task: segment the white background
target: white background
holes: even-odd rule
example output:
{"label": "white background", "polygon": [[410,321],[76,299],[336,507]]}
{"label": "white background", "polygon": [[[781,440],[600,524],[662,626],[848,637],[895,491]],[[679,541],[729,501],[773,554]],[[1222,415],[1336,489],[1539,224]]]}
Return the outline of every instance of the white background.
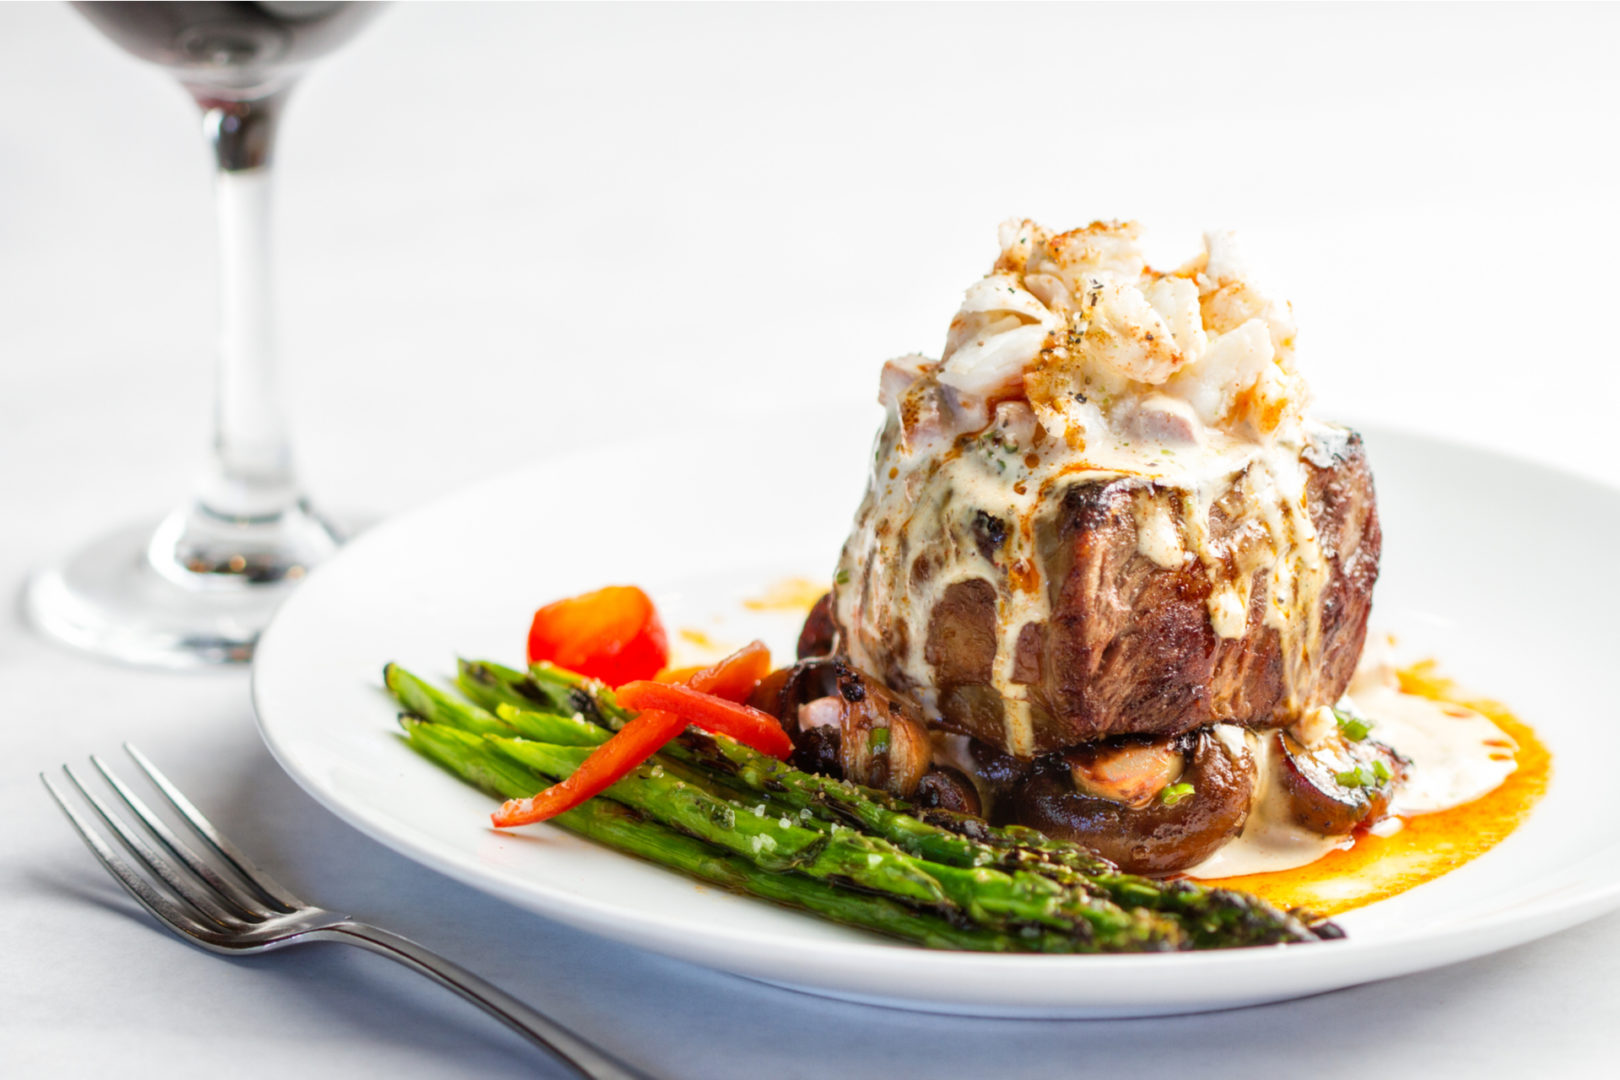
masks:
{"label": "white background", "polygon": [[[1620,373],[1615,343],[1620,11],[1613,7],[587,7],[399,5],[305,82],[290,107],[280,152],[279,257],[286,394],[309,483],[322,505],[383,515],[564,447],[798,403],[831,410],[871,395],[883,358],[939,348],[960,291],[989,266],[997,221],[1023,214],[1062,227],[1111,216],[1141,219],[1165,265],[1193,252],[1202,227],[1235,226],[1267,283],[1296,302],[1303,364],[1325,414],[1394,422],[1513,451],[1620,484],[1620,459],[1609,452]],[[0,627],[0,693],[7,737],[0,779],[0,1072],[149,1075],[522,1075],[542,1066],[519,1042],[428,984],[375,958],[328,949],[229,964],[178,945],[133,911],[49,808],[34,773],[134,738],[289,885],[436,946],[659,1074],[680,1077],[1133,1074],[1544,1074],[1613,1060],[1620,922],[1613,917],[1485,961],[1288,1005],[1201,1018],[1101,1023],[958,1021],[824,1003],[639,954],[550,924],[416,868],[334,821],[280,774],[253,735],[243,674],[169,677],[84,661],[33,639],[11,616]],[[208,437],[214,268],[206,154],[182,93],[164,76],[120,55],[62,5],[0,6],[0,585],[13,589],[27,570],[108,525],[156,513],[182,496]],[[1511,491],[1503,513],[1535,514],[1534,493]]]}

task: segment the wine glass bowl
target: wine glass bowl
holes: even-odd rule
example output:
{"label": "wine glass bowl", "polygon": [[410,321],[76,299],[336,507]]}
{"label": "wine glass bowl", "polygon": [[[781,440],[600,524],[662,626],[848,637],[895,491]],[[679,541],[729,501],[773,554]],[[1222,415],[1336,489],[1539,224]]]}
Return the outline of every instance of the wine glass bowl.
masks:
{"label": "wine glass bowl", "polygon": [[213,445],[206,472],[193,497],[157,523],[104,536],[30,579],[23,604],[34,626],[54,637],[94,653],[134,663],[170,668],[245,662],[285,592],[340,545],[339,533],[311,508],[297,476],[276,389],[270,244],[270,180],[276,132],[287,96],[303,68],[346,42],[374,15],[377,5],[335,2],[74,3],[88,20],[127,52],[165,68],[181,82],[202,113],[204,132],[214,155],[220,262],[220,329]]}
{"label": "wine glass bowl", "polygon": [[375,4],[330,2],[205,2],[197,3],[74,3],[74,7],[105,35],[134,56],[169,69],[194,96],[215,95],[230,99],[257,98],[291,81],[307,65],[345,44],[374,14]]}

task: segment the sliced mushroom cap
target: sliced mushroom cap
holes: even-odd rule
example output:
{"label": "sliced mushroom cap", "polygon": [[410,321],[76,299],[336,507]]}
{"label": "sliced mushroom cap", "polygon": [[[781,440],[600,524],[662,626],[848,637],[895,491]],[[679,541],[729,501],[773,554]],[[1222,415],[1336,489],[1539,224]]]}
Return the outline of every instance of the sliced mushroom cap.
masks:
{"label": "sliced mushroom cap", "polygon": [[913,701],[888,689],[876,680],[844,663],[834,662],[838,693],[844,704],[841,720],[841,763],[846,778],[868,786],[882,788],[907,798],[912,795],[932,764],[932,743]]}
{"label": "sliced mushroom cap", "polygon": [[794,766],[803,770],[841,777],[910,798],[932,765],[932,745],[915,703],[838,658],[805,659],[764,679],[749,702],[777,717],[795,743]]}
{"label": "sliced mushroom cap", "polygon": [[1130,774],[1142,782],[1115,786],[1113,794],[1138,793],[1149,782],[1172,774],[1171,757],[1181,758],[1180,777],[1160,788],[1145,804],[1137,806],[1077,788],[1069,754],[1044,758],[1031,779],[1007,795],[1007,813],[1018,822],[1087,846],[1129,872],[1161,876],[1183,870],[1204,860],[1241,829],[1248,815],[1254,789],[1254,766],[1251,754],[1225,743],[1206,728],[1149,745],[1157,748],[1152,754],[1139,752],[1116,760],[1121,772],[1128,761],[1141,766]]}
{"label": "sliced mushroom cap", "polygon": [[1359,826],[1372,824],[1385,814],[1395,787],[1404,775],[1405,763],[1392,749],[1367,737],[1353,742],[1335,734],[1308,747],[1286,732],[1276,732],[1279,786],[1287,800],[1292,820],[1302,827],[1327,836],[1347,835]]}

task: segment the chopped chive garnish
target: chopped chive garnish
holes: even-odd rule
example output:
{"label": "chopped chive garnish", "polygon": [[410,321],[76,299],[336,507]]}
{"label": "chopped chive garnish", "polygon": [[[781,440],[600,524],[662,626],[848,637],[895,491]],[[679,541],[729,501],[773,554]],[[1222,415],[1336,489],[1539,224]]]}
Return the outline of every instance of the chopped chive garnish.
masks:
{"label": "chopped chive garnish", "polygon": [[1359,742],[1366,738],[1372,726],[1370,722],[1338,710],[1333,710],[1340,731],[1345,738],[1353,742]]}
{"label": "chopped chive garnish", "polygon": [[1160,801],[1166,806],[1174,806],[1195,793],[1192,783],[1182,782],[1169,785],[1160,792]]}
{"label": "chopped chive garnish", "polygon": [[890,730],[886,727],[876,727],[870,733],[868,739],[868,750],[874,754],[885,754],[890,746]]}
{"label": "chopped chive garnish", "polygon": [[1335,774],[1335,780],[1340,786],[1348,788],[1361,788],[1369,784],[1368,775],[1362,766],[1358,765],[1356,768]]}
{"label": "chopped chive garnish", "polygon": [[839,569],[835,575],[834,580],[835,584],[840,585],[847,584],[849,579],[849,571],[846,569]]}
{"label": "chopped chive garnish", "polygon": [[1392,773],[1382,760],[1375,760],[1372,766],[1372,770],[1379,782],[1386,782],[1391,779]]}

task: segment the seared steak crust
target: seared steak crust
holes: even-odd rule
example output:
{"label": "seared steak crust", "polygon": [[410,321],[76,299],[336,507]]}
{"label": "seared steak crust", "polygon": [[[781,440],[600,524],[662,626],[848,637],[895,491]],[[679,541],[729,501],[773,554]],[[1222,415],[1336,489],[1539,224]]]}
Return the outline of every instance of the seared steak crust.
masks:
{"label": "seared steak crust", "polygon": [[[1363,645],[1382,543],[1372,479],[1359,435],[1345,433],[1314,445],[1305,455],[1307,514],[1318,533],[1327,565],[1322,587],[1311,597],[1321,633],[1287,640],[1267,620],[1269,565],[1253,571],[1246,625],[1239,636],[1218,636],[1210,617],[1211,570],[1193,557],[1168,569],[1141,552],[1137,532],[1145,500],[1178,499],[1179,495],[1136,479],[1073,483],[1035,527],[1035,550],[1050,602],[1050,621],[1025,625],[1018,632],[1012,679],[1027,686],[1035,754],[1121,734],[1171,735],[1219,722],[1262,728],[1284,725],[1305,708],[1336,701],[1350,681]],[[1005,744],[1005,703],[988,678],[996,637],[995,587],[983,579],[951,585],[930,614],[925,655],[938,690],[937,703],[944,724],[996,746]],[[1237,483],[1215,505],[1209,517],[1210,539],[1230,557],[1213,572],[1233,574],[1263,537]]]}

